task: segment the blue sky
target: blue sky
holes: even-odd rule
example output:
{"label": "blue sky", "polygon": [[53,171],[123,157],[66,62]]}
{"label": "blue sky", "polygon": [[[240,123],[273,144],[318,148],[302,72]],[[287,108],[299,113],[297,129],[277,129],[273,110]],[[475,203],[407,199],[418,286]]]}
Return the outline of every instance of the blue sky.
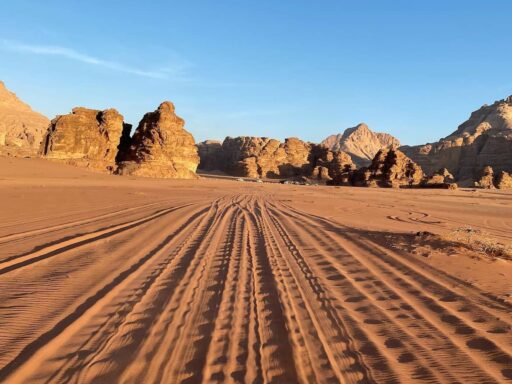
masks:
{"label": "blue sky", "polygon": [[447,136],[477,108],[512,94],[512,56],[510,26],[512,0],[391,1],[295,0],[142,1],[2,0],[0,4],[0,79],[35,109],[49,116],[68,113],[74,105],[102,109],[114,107],[124,115],[126,121],[136,125],[145,112],[154,110],[162,100],[171,100],[197,140],[242,135],[267,136],[281,138],[295,136],[312,142],[365,121],[374,130],[389,132],[406,144],[419,144]]}

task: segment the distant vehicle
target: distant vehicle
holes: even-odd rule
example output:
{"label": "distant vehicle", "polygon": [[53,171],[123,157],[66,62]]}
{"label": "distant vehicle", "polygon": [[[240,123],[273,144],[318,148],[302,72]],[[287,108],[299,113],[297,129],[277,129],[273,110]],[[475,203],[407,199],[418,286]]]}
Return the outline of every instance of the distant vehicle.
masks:
{"label": "distant vehicle", "polygon": [[255,182],[258,183],[263,183],[263,180],[259,179],[256,179]]}
{"label": "distant vehicle", "polygon": [[244,182],[245,180],[242,178],[237,178],[236,180],[240,182]]}

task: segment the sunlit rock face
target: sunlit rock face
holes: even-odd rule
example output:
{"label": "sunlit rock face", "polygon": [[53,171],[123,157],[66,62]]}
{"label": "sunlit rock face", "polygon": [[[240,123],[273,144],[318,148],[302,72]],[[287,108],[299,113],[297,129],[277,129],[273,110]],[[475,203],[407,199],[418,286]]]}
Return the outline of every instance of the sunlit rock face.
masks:
{"label": "sunlit rock face", "polygon": [[117,174],[163,178],[182,178],[187,179],[196,178],[196,172],[199,162],[198,152],[193,135],[184,129],[185,121],[175,114],[175,108],[173,103],[166,101],[161,104],[156,111],[147,113],[140,122],[132,138],[128,140],[130,145],[123,145],[117,158],[118,162]]}
{"label": "sunlit rock face", "polygon": [[247,177],[290,177],[304,174],[309,167],[309,163],[308,159],[311,145],[296,138],[287,138],[283,143],[278,140],[261,137],[251,137],[244,136],[235,138],[227,137],[222,144],[222,156],[224,164],[223,170],[229,174]]}
{"label": "sunlit rock face", "polygon": [[117,167],[115,160],[123,131],[129,134],[131,126],[123,123],[123,116],[114,109],[109,109],[102,111],[79,107],[73,109],[71,114],[58,116],[52,120],[41,145],[41,155],[46,158],[65,162],[73,165],[111,172]]}
{"label": "sunlit rock face", "polygon": [[491,166],[496,173],[503,171],[512,172],[512,96],[503,100],[497,101],[491,105],[485,105],[471,114],[470,118],[459,126],[455,132],[437,142],[418,146],[404,146],[399,148],[409,157],[422,166],[425,171],[430,173],[440,168],[445,167],[454,175],[457,180],[471,184],[479,178],[486,166]]}
{"label": "sunlit rock face", "polygon": [[332,135],[321,142],[324,146],[333,151],[340,151],[349,154],[353,162],[359,167],[364,166],[368,166],[378,151],[382,149],[395,148],[400,145],[399,140],[389,134],[374,132],[365,124],[361,123],[354,127],[346,129],[342,134]]}
{"label": "sunlit rock face", "polygon": [[402,186],[416,186],[421,184],[424,178],[424,174],[420,166],[410,159],[402,151],[395,149],[382,149],[376,154],[369,167],[363,167],[353,173],[353,184],[358,186],[377,187],[391,187],[398,188]]}
{"label": "sunlit rock face", "polygon": [[0,81],[0,154],[16,156],[33,156],[37,154],[39,150],[41,142],[50,122],[45,116],[32,110],[30,106],[23,102],[13,93],[8,90],[2,81]]}

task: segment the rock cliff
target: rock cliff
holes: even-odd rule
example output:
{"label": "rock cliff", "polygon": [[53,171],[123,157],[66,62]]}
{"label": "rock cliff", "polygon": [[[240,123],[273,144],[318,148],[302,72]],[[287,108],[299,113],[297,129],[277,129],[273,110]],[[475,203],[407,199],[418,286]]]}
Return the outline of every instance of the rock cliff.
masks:
{"label": "rock cliff", "polygon": [[116,157],[122,134],[130,131],[131,126],[123,123],[123,117],[114,109],[109,109],[102,111],[79,107],[73,109],[71,114],[59,116],[52,120],[41,145],[41,155],[49,159],[62,161],[74,165],[112,172],[116,166]]}
{"label": "rock cliff", "polygon": [[11,92],[5,87],[4,83],[0,81],[0,153],[17,156],[29,156],[36,155],[38,151],[45,132],[47,129],[50,121],[44,116],[32,110],[30,106],[22,102],[15,94]]}
{"label": "rock cliff", "polygon": [[196,178],[196,170],[199,163],[199,157],[193,136],[184,128],[185,121],[176,115],[173,103],[167,101],[162,103],[156,111],[145,114],[131,139],[122,139],[126,144],[122,146],[117,158],[118,162],[117,174],[149,177],[170,178]]}
{"label": "rock cliff", "polygon": [[255,137],[248,137],[244,136],[235,138],[227,137],[222,144],[222,157],[224,165],[224,171],[231,175],[258,178],[261,177],[290,177],[304,174],[309,164],[308,159],[311,145],[296,138],[287,138],[284,143],[274,139]]}
{"label": "rock cliff", "polygon": [[342,134],[332,135],[323,140],[321,144],[333,151],[340,151],[348,153],[356,165],[360,167],[369,165],[377,152],[381,149],[394,148],[400,145],[399,140],[389,134],[373,132],[366,124],[362,123],[355,127],[346,129]]}
{"label": "rock cliff", "polygon": [[507,171],[512,171],[512,96],[503,100],[497,101],[490,106],[485,105],[471,114],[470,118],[459,126],[455,132],[437,142],[418,146],[404,146],[400,148],[408,156],[430,173],[439,168],[445,167],[454,175],[457,180],[469,185],[476,181],[486,166],[491,166],[496,172]]}
{"label": "rock cliff", "polygon": [[210,171],[215,170],[224,170],[224,160],[222,148],[222,142],[217,140],[207,140],[197,144],[198,152],[200,158],[200,162],[198,168],[202,170]]}

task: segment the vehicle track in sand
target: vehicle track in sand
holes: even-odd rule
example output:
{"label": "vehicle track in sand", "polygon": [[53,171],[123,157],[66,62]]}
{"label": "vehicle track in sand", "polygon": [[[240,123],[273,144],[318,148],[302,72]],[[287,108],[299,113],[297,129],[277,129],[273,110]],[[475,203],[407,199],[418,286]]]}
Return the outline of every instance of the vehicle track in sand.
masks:
{"label": "vehicle track in sand", "polygon": [[13,383],[347,383],[457,383],[496,383],[512,381],[512,308],[430,266],[376,242],[369,234],[294,208],[268,194],[254,192],[179,204],[163,201],[127,209],[115,209],[75,220],[71,216],[49,228],[36,228],[0,237],[0,249],[8,256],[0,260],[0,382]]}

